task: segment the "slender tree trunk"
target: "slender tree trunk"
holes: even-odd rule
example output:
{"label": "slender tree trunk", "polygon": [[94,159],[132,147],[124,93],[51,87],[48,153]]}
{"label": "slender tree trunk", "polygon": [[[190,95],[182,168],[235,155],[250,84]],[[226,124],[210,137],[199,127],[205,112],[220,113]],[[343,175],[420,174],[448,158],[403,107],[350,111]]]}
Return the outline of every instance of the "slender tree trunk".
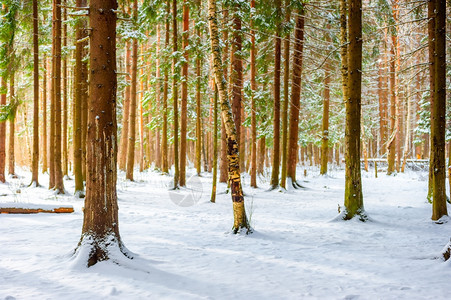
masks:
{"label": "slender tree trunk", "polygon": [[[82,81],[84,80],[83,71],[83,55],[84,53],[83,48],[86,46],[84,42],[76,42],[75,47],[75,57],[74,80],[74,99],[73,138],[74,148],[73,146],[74,166],[73,166],[75,181],[75,190],[74,194],[79,197],[83,197],[84,186],[83,183],[83,162],[82,135],[83,137],[82,128],[82,118],[83,98],[86,97],[84,87],[86,83]],[[87,22],[81,21],[76,23],[75,31],[76,41],[83,40],[85,37],[84,28]],[[86,7],[86,0],[77,0],[76,5],[78,7]]]}
{"label": "slender tree trunk", "polygon": [[[287,162],[296,162],[297,160],[299,116],[301,85],[302,63],[303,59],[304,31],[304,10],[297,10],[295,30],[295,37],[293,57],[292,80],[289,127],[288,140],[288,151]],[[287,170],[287,177],[295,188],[298,187],[296,180],[296,163],[288,163]]]}
{"label": "slender tree trunk", "polygon": [[[220,174],[219,181],[224,183],[228,181],[228,172],[227,167],[228,163],[227,154],[227,137],[225,125],[224,120],[221,119],[221,146],[220,169]],[[228,28],[227,24],[229,15],[227,7],[225,7],[223,11],[223,34],[222,38],[225,45],[223,51],[223,61],[226,62],[229,55],[229,45]],[[227,63],[225,63],[223,68],[224,76],[225,80],[228,81],[228,72]]]}
{"label": "slender tree trunk", "polygon": [[42,104],[43,110],[42,108],[43,123],[42,134],[43,138],[42,145],[43,150],[42,153],[42,173],[46,173],[48,169],[48,160],[47,145],[48,147],[47,140],[47,85],[48,87],[47,78],[47,69],[48,67],[46,55],[44,53],[43,63],[44,67],[43,68],[43,95]]}
{"label": "slender tree trunk", "polygon": [[[271,185],[271,189],[275,189],[279,186],[280,158],[280,84],[281,62],[281,37],[280,39],[281,23],[276,24],[276,35],[274,39],[275,48],[274,57],[274,77],[273,90],[274,94],[273,115],[273,157],[272,166]],[[275,0],[276,12],[276,18],[281,16],[281,0]]]}
{"label": "slender tree trunk", "polygon": [[[327,174],[328,165],[329,139],[329,117],[330,95],[330,68],[328,60],[325,64],[324,83],[324,93],[323,108],[322,131],[321,157],[320,175],[324,175]],[[329,36],[327,33],[326,38],[326,43],[330,42]],[[330,25],[328,22],[327,27],[329,31]]]}
{"label": "slender tree trunk", "polygon": [[174,120],[173,123],[174,145],[174,189],[177,189],[179,186],[180,173],[179,166],[179,148],[178,133],[179,129],[178,118],[178,91],[177,76],[179,73],[179,69],[177,65],[177,58],[175,54],[178,50],[178,44],[177,21],[177,0],[173,0],[172,20],[173,30],[173,50],[172,73],[173,80],[172,83],[173,109]]}
{"label": "slender tree trunk", "polygon": [[[202,134],[201,121],[202,117],[201,100],[201,60],[199,56],[196,59],[196,167],[197,175],[200,176],[201,172],[201,160],[202,138]],[[198,37],[200,37],[200,28],[197,28],[196,31]]]}
{"label": "slender tree trunk", "polygon": [[[364,211],[362,189],[360,166],[360,151],[361,109],[361,78],[362,58],[362,0],[349,0],[349,20],[348,31],[349,43],[347,55],[347,65],[348,69],[347,78],[347,101],[345,102],[346,110],[345,144],[346,148],[345,157],[346,168],[344,212],[343,219],[348,220],[353,218],[358,214],[360,221],[366,221],[367,218]],[[341,14],[347,12],[344,8],[340,7]],[[344,1],[340,0],[341,7]]]}
{"label": "slender tree trunk", "polygon": [[[232,44],[231,59],[232,57],[231,66],[232,70],[231,71],[230,77],[232,100],[232,112],[234,117],[235,125],[237,132],[237,141],[239,149],[240,151],[241,147],[241,142],[242,118],[241,110],[242,100],[242,83],[243,79],[242,72],[242,59],[241,55],[242,47],[242,35],[241,31],[242,25],[241,15],[239,14],[240,10],[240,5],[235,3],[233,10],[233,33]],[[240,157],[240,170],[242,170],[242,160]]]}
{"label": "slender tree trunk", "polygon": [[[388,164],[387,175],[391,175],[395,171],[396,167],[395,161],[396,155],[396,149],[397,139],[399,128],[398,102],[397,87],[398,89],[396,78],[397,74],[396,69],[397,71],[398,49],[398,38],[396,34],[392,34],[392,38],[390,67],[390,89],[391,93],[390,100],[390,123],[391,135],[388,142],[387,146],[388,150]],[[399,12],[397,0],[395,0],[393,4],[393,15],[396,21]]]}
{"label": "slender tree trunk", "polygon": [[[257,139],[256,109],[255,100],[255,94],[257,90],[256,75],[256,55],[255,36],[255,32],[253,28],[253,22],[251,18],[251,48],[250,52],[251,60],[250,64],[251,82],[251,88],[252,92],[251,99],[251,145],[251,187],[257,188],[256,174],[257,174]],[[251,8],[255,8],[255,0],[251,0]]]}
{"label": "slender tree trunk", "polygon": [[9,145],[8,154],[8,174],[14,177],[18,177],[15,175],[15,153],[14,148],[15,142],[14,144],[15,132],[15,119],[17,107],[15,93],[15,72],[11,70],[10,77],[10,104],[12,109],[11,113],[12,115],[9,121]]}
{"label": "slender tree trunk", "polygon": [[[129,132],[130,110],[130,85],[125,86],[125,93],[123,103],[123,108],[121,138],[119,152],[119,170],[126,170],[127,160],[127,149],[129,141],[128,136],[129,138]],[[126,58],[125,56],[126,71],[127,75],[125,77],[126,81],[130,83],[131,65],[131,60],[132,52],[130,48],[130,43],[126,41]]]}
{"label": "slender tree trunk", "polygon": [[33,64],[33,144],[32,167],[32,174],[31,185],[36,187],[39,186],[39,146],[39,48],[38,37],[39,33],[38,28],[38,0],[33,0]]}
{"label": "slender tree trunk", "polygon": [[218,159],[218,141],[217,137],[218,133],[218,91],[216,87],[216,83],[215,85],[214,110],[214,117],[213,124],[214,122],[213,137],[213,178],[212,180],[213,182],[211,198],[211,202],[215,203],[216,198],[217,182]]}
{"label": "slender tree trunk", "polygon": [[[284,99],[282,111],[282,162],[281,177],[280,186],[286,190],[286,184],[288,157],[288,113],[289,93],[289,82],[290,60],[290,33],[287,33],[283,42],[284,48]],[[285,23],[289,24],[291,17],[290,1],[286,0],[285,6],[286,8],[285,19]]]}
{"label": "slender tree trunk", "polygon": [[[144,110],[143,106],[144,86],[144,82],[143,78],[144,72],[144,65],[140,70],[140,76],[141,80],[140,81],[139,104],[139,128],[140,146],[139,148],[140,152],[139,167],[139,172],[143,172],[145,167],[145,148],[149,148],[151,144],[150,143],[150,134],[147,140],[147,146],[144,139]],[[144,56],[144,45],[141,45],[141,55]],[[150,164],[154,161],[149,155],[147,158]],[[144,64],[147,62],[144,60]],[[154,151],[151,152],[154,153]]]}
{"label": "slender tree trunk", "polygon": [[53,0],[53,20],[52,18],[53,28],[52,61],[52,85],[51,118],[50,169],[50,181],[49,188],[53,188],[59,193],[64,193],[63,177],[61,164],[62,160],[62,152],[61,148],[62,142],[61,137],[62,139],[61,98],[61,37],[62,33],[61,26],[61,0]]}
{"label": "slender tree trunk", "polygon": [[[157,33],[156,56],[156,97],[157,109],[158,113],[161,113],[161,82],[160,59],[160,54],[161,32],[160,27],[161,26],[157,25]],[[162,169],[161,137],[160,134],[161,127],[159,124],[157,128],[156,139],[156,168],[160,170]]]}
{"label": "slender tree trunk", "polygon": [[[163,119],[162,142],[162,173],[168,173],[169,168],[168,167],[168,110],[168,106],[167,102],[168,98],[168,87],[169,77],[167,67],[164,70],[164,75],[163,98]],[[169,35],[170,28],[169,17],[167,17],[165,25],[165,44],[166,50],[169,46],[169,42],[170,34]],[[167,16],[170,16],[170,1],[172,0],[167,0],[166,6],[166,10]]]}
{"label": "slender tree trunk", "polygon": [[[138,48],[138,42],[136,38],[132,40],[132,58],[131,75],[130,98],[129,126],[128,144],[127,149],[126,179],[133,181],[134,179],[133,174],[135,159],[135,151],[136,129],[136,121],[137,99],[137,70]],[[138,10],[137,5],[137,1],[133,1],[133,19],[137,21]]]}
{"label": "slender tree trunk", "polygon": [[186,186],[186,155],[187,121],[187,112],[188,90],[188,62],[189,58],[188,51],[187,47],[189,46],[189,8],[187,0],[184,0],[183,5],[183,31],[182,35],[183,41],[183,49],[184,61],[182,65],[182,74],[181,99],[181,121],[180,154],[180,186]]}
{"label": "slender tree trunk", "polygon": [[246,229],[247,234],[251,230],[245,213],[244,200],[241,183],[241,178],[239,164],[239,156],[237,138],[237,132],[234,123],[227,93],[227,85],[223,73],[221,57],[221,50],[219,40],[218,23],[216,13],[216,0],[209,0],[208,5],[210,34],[212,57],[213,55],[213,68],[220,101],[221,112],[225,125],[227,133],[227,140],[228,150],[227,154],[228,160],[229,180],[233,204],[234,222],[233,230],[235,234],[242,229]]}
{"label": "slender tree trunk", "polygon": [[[0,182],[4,183],[6,180],[5,175],[6,153],[6,122],[0,122]],[[1,77],[0,92],[0,105],[6,105],[6,101],[7,81],[4,77]]]}
{"label": "slender tree trunk", "polygon": [[[116,14],[117,4],[115,0],[90,0],[90,26],[93,30],[91,34],[90,87],[88,126],[87,171],[86,194],[84,220],[81,239],[77,251],[79,255],[86,255],[85,259],[88,267],[105,260],[117,258],[118,249],[127,256],[126,250],[121,241],[118,224],[118,209],[116,187],[117,172],[116,117]],[[79,248],[88,248],[83,250]]]}
{"label": "slender tree trunk", "polygon": [[[68,176],[68,154],[67,147],[68,113],[68,83],[67,76],[68,78],[67,63],[67,55],[65,55],[62,61],[62,78],[63,82],[62,83],[63,101],[62,110],[63,115],[62,138],[62,170],[63,176]],[[64,8],[63,13],[63,47],[66,48],[67,46],[67,23],[65,22],[67,19],[67,15],[66,8]],[[63,4],[66,5],[67,0],[63,0]]]}
{"label": "slender tree trunk", "polygon": [[446,171],[445,148],[446,109],[446,0],[436,0],[435,10],[436,14],[435,19],[435,47],[434,64],[435,70],[434,77],[434,101],[431,107],[431,144],[432,188],[432,198],[433,202],[432,209],[432,220],[437,221],[443,216],[448,215],[447,211],[446,196]]}

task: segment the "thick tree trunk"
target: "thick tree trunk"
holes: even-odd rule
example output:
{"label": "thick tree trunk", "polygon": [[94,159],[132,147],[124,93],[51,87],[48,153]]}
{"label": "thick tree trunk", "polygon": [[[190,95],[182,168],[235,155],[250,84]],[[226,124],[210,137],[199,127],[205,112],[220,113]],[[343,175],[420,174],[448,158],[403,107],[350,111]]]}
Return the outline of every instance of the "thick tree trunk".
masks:
{"label": "thick tree trunk", "polygon": [[[160,54],[161,32],[160,27],[161,26],[157,25],[157,32],[156,55],[156,97],[157,109],[158,113],[161,113],[161,82],[160,59]],[[161,170],[162,166],[161,139],[161,125],[159,124],[157,128],[156,137],[156,168]]]}
{"label": "thick tree trunk", "polygon": [[38,5],[37,0],[33,0],[33,64],[33,144],[32,167],[32,174],[31,185],[36,187],[39,186],[39,146],[39,48],[38,37],[39,33],[38,28]]}
{"label": "thick tree trunk", "polygon": [[189,8],[187,0],[184,0],[183,5],[183,31],[182,35],[183,41],[183,49],[184,61],[182,65],[182,74],[181,99],[181,127],[180,134],[181,132],[180,143],[180,186],[186,186],[186,150],[187,128],[187,112],[188,90],[188,59],[189,59],[187,46],[189,46]]}
{"label": "thick tree trunk", "polygon": [[88,132],[86,196],[84,214],[84,220],[81,239],[77,251],[79,255],[86,255],[86,263],[88,267],[109,259],[119,259],[118,255],[119,251],[127,255],[126,250],[120,239],[118,223],[118,211],[116,187],[117,172],[116,111],[116,89],[117,85],[116,72],[116,14],[117,4],[115,0],[90,0],[90,25],[92,29],[90,42],[91,48],[90,68],[91,72],[89,87],[90,92],[89,101]]}
{"label": "thick tree trunk", "polygon": [[[292,86],[291,90],[290,113],[288,141],[288,151],[287,162],[297,162],[298,137],[299,113],[300,103],[301,83],[304,37],[304,13],[303,9],[298,11],[296,17],[294,50],[293,57]],[[295,188],[298,187],[296,180],[296,163],[288,163],[287,170],[287,177]]]}
{"label": "thick tree trunk", "polygon": [[445,149],[446,107],[446,0],[435,0],[435,9],[436,13],[435,20],[435,48],[434,63],[435,69],[434,78],[434,100],[431,107],[431,149],[432,195],[433,204],[432,207],[432,220],[437,221],[443,216],[448,215],[447,211],[446,196],[446,172]]}
{"label": "thick tree trunk", "polygon": [[[435,23],[436,15],[435,10],[437,2],[436,0],[432,0],[427,2],[428,8],[428,51],[429,73],[429,80],[430,102],[431,112],[434,105],[435,95],[435,59],[434,57],[436,49],[435,36]],[[432,204],[433,196],[433,164],[434,159],[433,155],[436,153],[431,149],[433,148],[432,139],[431,135],[425,134],[424,153],[429,156],[429,166],[428,189],[427,199]],[[430,142],[430,148],[429,145],[429,140]]]}
{"label": "thick tree trunk", "polygon": [[173,188],[175,189],[179,188],[180,171],[179,168],[179,146],[178,133],[179,129],[178,118],[178,84],[176,76],[179,72],[177,57],[175,54],[178,50],[177,12],[177,0],[173,0],[172,14],[173,44],[172,77],[172,80],[173,113],[173,125],[174,147],[174,184]]}
{"label": "thick tree trunk", "polygon": [[[345,103],[346,111],[345,146],[346,146],[345,157],[346,168],[344,212],[343,219],[348,220],[354,218],[357,214],[362,222],[367,219],[364,211],[362,189],[360,166],[360,151],[361,109],[361,79],[362,57],[362,0],[349,0],[349,21],[348,32],[349,42],[347,58],[348,73],[347,74],[347,95],[348,99]],[[346,11],[341,7],[341,14]],[[341,0],[340,5],[345,2]]]}
{"label": "thick tree trunk", "polygon": [[218,23],[216,13],[216,0],[209,0],[208,5],[210,34],[211,44],[211,48],[213,59],[213,68],[220,101],[221,112],[225,125],[227,133],[227,151],[229,176],[229,180],[233,204],[234,218],[234,223],[233,230],[235,234],[242,229],[246,229],[246,233],[249,233],[251,229],[247,220],[244,204],[244,199],[242,190],[239,163],[239,156],[237,140],[237,132],[234,123],[227,93],[227,84],[223,75],[222,63],[221,58],[218,27]]}

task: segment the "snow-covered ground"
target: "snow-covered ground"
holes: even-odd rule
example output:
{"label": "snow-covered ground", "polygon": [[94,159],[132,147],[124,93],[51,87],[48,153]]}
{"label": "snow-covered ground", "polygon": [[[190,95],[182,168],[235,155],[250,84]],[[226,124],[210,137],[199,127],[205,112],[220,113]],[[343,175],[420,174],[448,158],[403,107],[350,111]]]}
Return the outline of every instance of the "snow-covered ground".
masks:
{"label": "snow-covered ground", "polygon": [[[260,177],[258,190],[249,188],[249,178],[245,177],[246,208],[255,231],[251,236],[230,234],[233,218],[230,194],[218,194],[216,204],[210,203],[211,174],[204,173],[202,178],[189,177],[187,188],[178,192],[170,191],[171,177],[161,175],[155,172],[135,173],[136,182],[126,182],[122,173],[118,181],[120,228],[123,243],[136,255],[133,260],[124,259],[120,265],[105,261],[87,269],[71,256],[81,236],[83,200],[75,199],[72,195],[56,196],[45,188],[27,188],[20,185],[29,183],[30,173],[22,170],[20,179],[9,179],[7,184],[0,184],[0,203],[10,202],[52,205],[74,205],[75,214],[0,215],[0,299],[239,299],[451,299],[451,264],[436,258],[451,236],[451,222],[440,225],[431,222],[431,205],[425,201],[427,189],[427,173],[411,172],[389,177],[382,173],[375,179],[373,173],[363,173],[364,198],[365,208],[372,221],[365,223],[354,221],[331,221],[337,214],[338,205],[343,206],[344,184],[344,171],[332,170],[329,177],[319,177],[316,169],[309,169],[307,178],[301,177],[305,189],[267,192],[268,180]],[[73,181],[65,180],[67,191],[73,193]],[[47,186],[48,179],[42,175],[41,182]],[[226,187],[220,183],[218,192],[223,192]],[[297,172],[302,176],[304,170],[300,167]]]}

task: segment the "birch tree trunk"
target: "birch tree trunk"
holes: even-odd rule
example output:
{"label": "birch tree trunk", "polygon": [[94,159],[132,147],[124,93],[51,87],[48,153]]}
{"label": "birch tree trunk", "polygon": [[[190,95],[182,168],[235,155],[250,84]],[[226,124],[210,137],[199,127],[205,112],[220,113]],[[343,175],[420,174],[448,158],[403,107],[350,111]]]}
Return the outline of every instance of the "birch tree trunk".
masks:
{"label": "birch tree trunk", "polygon": [[224,121],[227,134],[227,152],[228,162],[229,180],[233,204],[234,219],[233,232],[236,233],[242,229],[246,229],[246,233],[250,233],[251,229],[246,216],[244,204],[244,198],[242,190],[239,163],[239,155],[237,139],[237,134],[228,98],[227,89],[227,84],[223,74],[220,44],[219,40],[218,23],[216,13],[216,0],[208,0],[208,6],[210,35],[212,56],[213,56],[213,69],[220,102],[221,114]]}

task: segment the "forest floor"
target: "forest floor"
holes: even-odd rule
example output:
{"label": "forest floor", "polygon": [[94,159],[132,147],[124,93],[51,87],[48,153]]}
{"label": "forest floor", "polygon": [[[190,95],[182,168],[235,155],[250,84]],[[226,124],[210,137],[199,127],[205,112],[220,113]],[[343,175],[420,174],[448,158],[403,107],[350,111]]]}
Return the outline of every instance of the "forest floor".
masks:
{"label": "forest floor", "polygon": [[[390,177],[381,172],[377,179],[372,172],[363,172],[364,204],[371,221],[364,223],[357,221],[332,221],[338,214],[337,207],[343,205],[344,185],[344,170],[332,170],[327,177],[319,176],[316,168],[308,168],[308,176],[300,179],[306,189],[267,192],[269,176],[258,180],[259,189],[249,188],[249,177],[245,177],[246,208],[255,233],[249,235],[230,233],[233,221],[231,197],[223,183],[218,186],[217,204],[210,203],[211,174],[203,173],[201,179],[194,175],[194,169],[188,170],[188,187],[177,191],[170,191],[171,177],[152,172],[135,173],[135,182],[124,181],[124,174],[119,174],[118,187],[120,230],[123,242],[134,255],[134,260],[124,259],[118,263],[104,262],[88,269],[72,255],[80,238],[83,218],[83,200],[73,198],[73,180],[64,181],[69,195],[55,195],[45,187],[31,188],[21,186],[28,184],[31,174],[25,171],[19,172],[20,179],[8,179],[8,183],[0,185],[0,206],[13,201],[17,206],[30,204],[53,205],[73,205],[76,213],[66,214],[0,215],[0,299],[257,299],[451,299],[451,263],[437,259],[451,236],[451,221],[441,225],[431,222],[431,205],[426,202],[427,184],[427,173],[410,171]],[[49,182],[44,174],[39,180],[45,185]],[[300,178],[305,169],[299,167]]]}

